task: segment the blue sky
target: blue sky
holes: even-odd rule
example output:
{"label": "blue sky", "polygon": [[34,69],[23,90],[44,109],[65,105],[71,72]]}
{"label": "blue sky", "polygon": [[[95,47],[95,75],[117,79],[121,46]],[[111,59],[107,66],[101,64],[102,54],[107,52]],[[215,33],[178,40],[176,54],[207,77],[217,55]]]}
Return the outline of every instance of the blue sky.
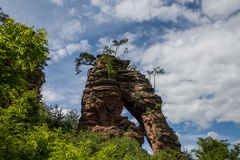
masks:
{"label": "blue sky", "polygon": [[[80,75],[76,76],[74,72],[74,59],[78,56],[79,52],[88,51],[95,54],[100,53],[103,46],[110,43],[114,39],[129,38],[129,52],[124,58],[132,61],[144,75],[146,71],[158,66],[164,67],[168,74],[157,77],[157,91],[162,97],[164,102],[163,111],[170,125],[178,134],[185,150],[195,148],[197,138],[209,136],[222,139],[228,139],[233,143],[240,142],[240,47],[240,0],[113,0],[43,0],[39,1],[33,0],[0,0],[0,5],[6,13],[18,21],[39,28],[46,28],[49,34],[49,44],[51,59],[46,70],[46,82],[42,91],[46,103],[50,105],[57,103],[64,108],[80,110],[80,102],[86,79],[87,66]],[[124,111],[124,115],[129,115]],[[128,118],[135,121],[132,117]]]}

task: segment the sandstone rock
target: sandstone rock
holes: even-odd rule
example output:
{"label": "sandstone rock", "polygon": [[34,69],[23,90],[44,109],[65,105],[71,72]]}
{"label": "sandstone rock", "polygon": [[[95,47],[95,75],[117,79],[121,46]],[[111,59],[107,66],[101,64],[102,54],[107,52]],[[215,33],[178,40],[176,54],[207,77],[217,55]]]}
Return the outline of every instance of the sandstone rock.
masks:
{"label": "sandstone rock", "polygon": [[[161,108],[162,100],[160,96],[156,95],[149,81],[145,77],[145,76],[137,71],[128,70],[129,61],[120,60],[110,55],[103,55],[98,57],[94,67],[89,70],[88,74],[88,78],[82,99],[82,115],[79,122],[79,129],[87,129],[104,134],[111,134],[120,136],[124,135],[137,140],[141,145],[144,141],[144,135],[146,136],[152,148],[155,152],[165,148],[170,148],[180,150],[181,146],[175,133],[168,125],[164,116],[162,113]],[[132,115],[136,118],[140,125],[138,128],[133,122],[128,121],[126,117],[122,117],[121,114],[124,105]],[[106,60],[112,60],[113,69],[117,71],[117,75],[110,79],[106,67]]]}

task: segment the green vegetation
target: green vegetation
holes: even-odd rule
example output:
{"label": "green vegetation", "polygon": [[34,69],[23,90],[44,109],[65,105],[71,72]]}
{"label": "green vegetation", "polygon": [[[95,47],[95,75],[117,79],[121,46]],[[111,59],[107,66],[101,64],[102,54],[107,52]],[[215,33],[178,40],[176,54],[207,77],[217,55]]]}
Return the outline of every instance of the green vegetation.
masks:
{"label": "green vegetation", "polygon": [[[113,44],[111,45],[115,47],[115,51],[113,52],[116,57],[118,49],[118,48],[123,45],[127,43],[128,43],[128,39],[125,38],[118,40],[113,40],[112,42]],[[128,52],[128,48],[125,48],[123,52],[123,54],[126,54]]]}
{"label": "green vegetation", "polygon": [[240,160],[240,144],[237,144],[232,147],[234,148],[230,148],[229,145],[231,144],[227,143],[227,140],[219,140],[209,137],[207,138],[199,138],[198,142],[197,143],[199,147],[198,149],[193,150],[193,153],[195,153],[198,160]]}
{"label": "green vegetation", "polygon": [[151,160],[190,160],[187,156],[175,150],[171,149],[166,149],[158,153],[153,155],[151,158]]}
{"label": "green vegetation", "polygon": [[78,123],[80,116],[78,112],[73,110],[69,110],[67,113],[63,113],[62,108],[57,105],[53,106],[55,107],[47,107],[47,111],[46,109],[48,115],[46,121],[47,124],[50,130],[51,129],[57,128],[56,129],[60,128],[63,130],[61,131],[68,132],[73,130],[77,130],[78,124]]}
{"label": "green vegetation", "polygon": [[157,110],[160,110],[161,108],[161,104],[159,103],[157,103],[154,108]]}
{"label": "green vegetation", "polygon": [[[128,43],[128,39],[124,38],[123,39],[117,40],[113,40],[111,45],[109,46],[105,46],[103,50],[102,54],[112,55],[116,57],[118,52],[118,48],[123,45],[127,43]],[[124,54],[128,53],[128,48],[124,48],[124,50],[122,54],[124,55]]]}
{"label": "green vegetation", "polygon": [[146,108],[146,112],[144,113],[149,114],[156,112],[156,110],[161,110],[162,106],[162,104],[160,103],[158,103],[154,106],[150,106]]}
{"label": "green vegetation", "polygon": [[79,57],[75,59],[76,65],[75,64],[76,69],[75,67],[76,74],[79,74],[81,72],[80,67],[83,65],[94,65],[96,58],[95,56],[91,54],[86,52],[81,52],[83,53],[80,53]]}
{"label": "green vegetation", "polygon": [[[0,10],[1,25],[0,26],[0,160],[98,160],[125,160],[183,160],[191,158],[175,150],[164,150],[151,156],[141,149],[138,143],[125,137],[104,136],[87,131],[76,132],[77,122],[79,117],[78,113],[71,111],[65,114],[62,111],[58,106],[52,107],[47,107],[42,103],[39,88],[44,81],[42,80],[38,83],[39,77],[44,79],[44,74],[42,71],[48,59],[48,52],[46,35],[46,31],[42,29],[38,30],[16,22],[5,14]],[[229,144],[224,141],[220,141],[209,138],[199,140],[198,144],[200,148],[194,151],[198,160],[222,160],[226,159],[235,160],[239,160],[240,145],[236,145],[231,149],[228,148]],[[86,53],[81,55],[83,61],[78,63],[79,65],[84,64],[91,64],[95,61],[95,57],[90,56]],[[114,57],[113,61],[118,59]]]}
{"label": "green vegetation", "polygon": [[103,53],[102,58],[103,62],[105,66],[104,66],[108,74],[109,79],[113,79],[117,76],[118,72],[118,67],[117,65],[119,60],[115,57],[110,55],[104,54]]}
{"label": "green vegetation", "polygon": [[48,54],[47,41],[46,37],[47,33],[44,29],[40,29],[35,31],[34,32],[33,27],[28,27],[19,23],[15,23],[13,19],[9,18],[0,26],[0,80],[1,78],[0,85],[0,106],[6,108],[9,104],[13,103],[16,98],[20,98],[23,93],[28,89],[28,83],[27,76],[32,73],[37,69],[42,69],[45,64]]}
{"label": "green vegetation", "polygon": [[0,23],[5,23],[9,17],[8,15],[3,12],[1,6],[0,9]]}
{"label": "green vegetation", "polygon": [[129,140],[128,138],[117,138],[119,137],[111,138],[106,136],[102,136],[89,132],[83,132],[77,133],[72,130],[64,133],[61,128],[55,129],[49,129],[45,120],[48,118],[43,106],[39,104],[34,96],[34,93],[28,93],[21,98],[13,105],[8,107],[8,109],[0,109],[0,159],[4,160],[21,159],[67,159],[102,159],[100,158],[109,159],[129,159],[127,157],[135,157],[135,155],[141,156],[147,156],[147,154],[142,151],[137,142]]}
{"label": "green vegetation", "polygon": [[[123,39],[117,40],[113,40],[112,43],[113,44],[109,46],[105,46],[100,56],[102,56],[105,64],[105,67],[107,71],[109,78],[109,79],[114,78],[116,77],[117,73],[117,67],[114,66],[116,61],[118,61],[118,58],[116,58],[118,50],[119,47],[127,43],[128,41],[129,40],[125,38]],[[76,65],[75,63],[75,68],[76,74],[79,74],[81,72],[80,67],[83,65],[94,65],[96,58],[93,54],[85,52],[81,52],[83,53],[80,53],[79,57],[75,59]],[[123,54],[125,54],[128,52],[128,48],[125,48],[124,52],[123,50]]]}

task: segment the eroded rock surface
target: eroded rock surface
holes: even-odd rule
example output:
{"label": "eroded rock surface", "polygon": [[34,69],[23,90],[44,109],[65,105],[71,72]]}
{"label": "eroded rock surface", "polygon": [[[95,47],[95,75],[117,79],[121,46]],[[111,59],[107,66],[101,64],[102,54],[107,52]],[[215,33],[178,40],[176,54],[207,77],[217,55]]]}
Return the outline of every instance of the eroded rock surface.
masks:
{"label": "eroded rock surface", "polygon": [[[168,125],[164,116],[162,113],[161,108],[162,101],[161,97],[154,93],[154,90],[148,80],[144,75],[136,71],[128,69],[129,61],[120,60],[112,56],[107,55],[103,55],[97,59],[94,67],[89,70],[88,77],[82,100],[82,115],[79,122],[79,129],[89,129],[93,131],[105,134],[124,135],[136,139],[141,145],[144,141],[144,135],[147,137],[150,144],[155,152],[165,148],[180,149],[181,146],[175,133]],[[122,117],[121,114],[124,105],[128,110],[139,122],[140,126],[138,127],[132,122],[128,121],[127,117]],[[111,70],[109,70],[109,61],[111,61]],[[110,74],[114,70],[114,75]]]}

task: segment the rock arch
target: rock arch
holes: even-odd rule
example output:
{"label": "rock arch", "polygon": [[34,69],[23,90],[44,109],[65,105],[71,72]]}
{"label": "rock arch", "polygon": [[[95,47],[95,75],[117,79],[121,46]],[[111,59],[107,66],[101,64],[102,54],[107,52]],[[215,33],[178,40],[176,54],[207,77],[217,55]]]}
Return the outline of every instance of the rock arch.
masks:
{"label": "rock arch", "polygon": [[[98,58],[93,68],[89,69],[88,77],[82,99],[82,107],[81,111],[82,115],[79,121],[79,129],[87,129],[104,134],[123,135],[136,139],[141,145],[144,141],[144,136],[145,134],[154,152],[160,151],[161,149],[170,148],[180,150],[181,146],[175,133],[168,125],[164,116],[162,113],[161,108],[162,101],[161,97],[154,93],[154,90],[148,80],[144,75],[136,71],[128,69],[130,61],[120,60],[110,55],[105,55]],[[106,64],[106,56],[111,57],[114,61],[113,66],[117,73],[115,77],[110,79],[105,66]],[[137,119],[141,126],[137,127],[133,122],[128,121],[127,117],[122,117],[121,113],[124,105],[132,115]]]}

